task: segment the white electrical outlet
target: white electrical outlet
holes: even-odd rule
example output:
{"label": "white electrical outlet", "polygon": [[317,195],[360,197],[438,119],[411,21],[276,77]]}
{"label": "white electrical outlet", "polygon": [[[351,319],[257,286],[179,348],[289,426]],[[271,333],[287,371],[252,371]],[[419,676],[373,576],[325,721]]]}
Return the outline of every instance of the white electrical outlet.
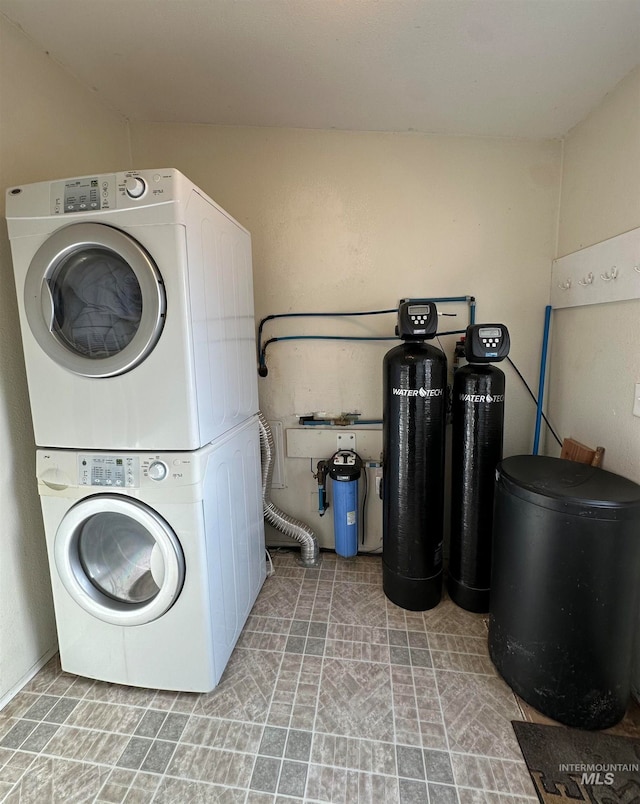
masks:
{"label": "white electrical outlet", "polygon": [[634,416],[640,417],[640,383],[636,383],[635,386],[634,400],[633,413]]}

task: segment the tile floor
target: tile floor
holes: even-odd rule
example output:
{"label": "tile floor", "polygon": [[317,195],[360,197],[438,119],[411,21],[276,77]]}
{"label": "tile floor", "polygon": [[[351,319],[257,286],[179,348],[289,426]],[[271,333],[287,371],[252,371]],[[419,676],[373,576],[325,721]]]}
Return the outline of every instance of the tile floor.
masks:
{"label": "tile floor", "polygon": [[348,561],[324,552],[319,570],[301,569],[293,552],[273,554],[276,573],[266,581],[219,686],[210,694],[175,693],[118,686],[66,675],[55,658],[0,713],[0,801],[41,804],[78,802],[180,804],[215,801],[224,804],[284,804],[294,801],[393,804],[523,804],[537,800],[509,720],[523,718],[513,693],[496,674],[487,652],[484,617],[465,612],[447,600],[431,611],[416,614],[396,607],[382,594],[380,557],[359,557]]}

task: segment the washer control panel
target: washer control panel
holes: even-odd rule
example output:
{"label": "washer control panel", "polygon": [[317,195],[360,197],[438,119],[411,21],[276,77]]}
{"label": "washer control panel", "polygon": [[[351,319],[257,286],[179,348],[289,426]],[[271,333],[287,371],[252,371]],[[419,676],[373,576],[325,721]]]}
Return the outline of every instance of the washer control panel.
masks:
{"label": "washer control panel", "polygon": [[209,452],[204,448],[196,454],[179,452],[154,453],[150,452],[79,452],[61,449],[37,449],[36,454],[36,471],[41,493],[60,492],[73,488],[95,489],[105,491],[146,490],[150,492],[157,490],[161,493],[182,487],[195,485],[201,481],[205,473]]}
{"label": "washer control panel", "polygon": [[78,459],[78,468],[79,486],[90,486],[120,488],[129,488],[140,487],[140,461],[138,457],[132,456],[106,455],[97,455],[79,454]]}

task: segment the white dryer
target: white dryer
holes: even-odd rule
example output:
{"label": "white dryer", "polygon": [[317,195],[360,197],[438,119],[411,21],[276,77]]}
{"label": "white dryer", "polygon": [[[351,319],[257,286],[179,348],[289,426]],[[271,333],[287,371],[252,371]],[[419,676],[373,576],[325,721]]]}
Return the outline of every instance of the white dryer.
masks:
{"label": "white dryer", "polygon": [[200,448],[258,411],[250,233],[175,169],[164,169],[100,175],[14,187],[8,190],[6,209],[36,445],[50,447],[110,450],[188,450]]}
{"label": "white dryer", "polygon": [[209,692],[218,682],[265,577],[265,561],[258,423],[255,416],[211,444],[194,452],[107,452],[59,450],[37,450],[37,475],[44,519],[62,668],[71,673],[120,684],[184,691]]}

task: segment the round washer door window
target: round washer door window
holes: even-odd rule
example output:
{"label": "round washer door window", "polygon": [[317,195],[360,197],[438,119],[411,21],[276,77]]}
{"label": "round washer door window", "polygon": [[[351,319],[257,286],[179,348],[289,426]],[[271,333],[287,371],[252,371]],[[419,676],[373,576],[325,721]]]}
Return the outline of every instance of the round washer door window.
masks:
{"label": "round washer door window", "polygon": [[185,573],[184,557],[178,540],[168,523],[154,510],[136,500],[116,495],[103,494],[87,498],[72,507],[62,520],[55,537],[54,549],[57,572],[68,593],[85,610],[100,620],[119,625],[140,625],[154,620],[163,615],[177,599],[183,586]]}
{"label": "round washer door window", "polygon": [[36,252],[27,273],[24,294],[25,310],[32,333],[43,350],[61,366],[79,375],[91,377],[109,377],[129,371],[144,360],[157,343],[164,323],[166,302],[162,280],[156,266],[145,249],[126,233],[105,224],[77,223],[58,230]]}

